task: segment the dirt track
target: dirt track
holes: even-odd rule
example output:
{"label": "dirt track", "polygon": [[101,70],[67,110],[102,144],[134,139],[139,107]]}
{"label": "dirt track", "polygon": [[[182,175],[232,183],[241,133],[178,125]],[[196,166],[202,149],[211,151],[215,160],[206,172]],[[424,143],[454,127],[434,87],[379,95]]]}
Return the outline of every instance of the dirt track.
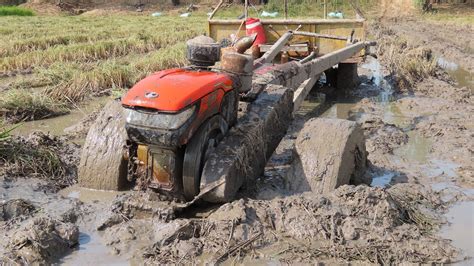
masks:
{"label": "dirt track", "polygon": [[411,43],[418,46],[425,46],[433,49],[438,57],[442,57],[451,62],[455,62],[470,72],[474,72],[473,40],[474,36],[473,31],[473,25],[462,25],[444,24],[424,21],[418,18],[412,17],[397,19],[393,18],[386,22],[382,22],[382,24],[389,25],[391,30],[397,35],[408,40]]}
{"label": "dirt track", "polygon": [[[322,116],[358,121],[364,131],[369,158],[369,173],[374,179],[371,186],[342,186],[334,193],[322,196],[309,193],[296,195],[288,188],[285,173],[292,161],[294,141],[305,121],[315,115],[311,111],[296,115],[292,128],[273,156],[265,174],[244,198],[222,206],[200,206],[184,212],[170,207],[170,203],[161,201],[155,193],[128,192],[121,194],[103,192],[97,193],[72,187],[57,195],[53,189],[44,189],[56,183],[40,178],[13,176],[12,172],[0,172],[2,202],[0,210],[0,233],[3,239],[13,239],[0,242],[0,262],[23,261],[55,261],[62,256],[42,249],[48,238],[55,238],[60,251],[73,252],[60,261],[72,264],[88,263],[175,263],[237,261],[242,263],[269,262],[291,263],[336,262],[357,261],[374,263],[427,262],[448,262],[466,255],[474,255],[471,247],[462,244],[466,239],[469,228],[464,229],[464,235],[449,234],[450,227],[444,227],[443,236],[456,240],[452,243],[441,239],[436,232],[446,220],[443,215],[454,203],[469,214],[474,199],[473,150],[473,83],[456,83],[456,77],[439,68],[436,75],[419,80],[410,90],[397,90],[389,70],[384,64],[389,60],[382,55],[379,61],[369,60],[359,70],[362,84],[348,95],[334,99],[336,104],[329,108]],[[422,21],[408,20],[384,21],[371,28],[372,34],[391,35],[406,39],[411,50],[429,45],[435,55],[473,72],[472,48],[468,38],[459,37],[460,30],[472,36],[472,28],[457,30],[449,27],[438,29]],[[49,229],[35,235],[24,228],[32,223],[47,224]],[[39,257],[30,258],[22,255],[29,250],[37,251]],[[472,214],[458,217],[472,226]],[[62,153],[64,143],[55,139],[58,148],[54,152]],[[346,102],[353,96],[359,97],[357,102]],[[467,248],[464,254],[455,248]],[[26,199],[22,202],[12,201],[19,198]]]}

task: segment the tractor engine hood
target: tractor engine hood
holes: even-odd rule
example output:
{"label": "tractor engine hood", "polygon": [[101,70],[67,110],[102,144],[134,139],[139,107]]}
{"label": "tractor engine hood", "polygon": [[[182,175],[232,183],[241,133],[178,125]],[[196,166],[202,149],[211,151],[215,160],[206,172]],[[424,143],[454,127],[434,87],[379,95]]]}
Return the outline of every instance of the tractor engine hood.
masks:
{"label": "tractor engine hood", "polygon": [[180,69],[172,69],[158,72],[140,81],[128,91],[121,101],[125,108],[139,108],[155,110],[161,112],[175,113],[180,111],[191,105],[210,93],[218,89],[230,90],[232,85],[232,81],[227,75],[209,71],[204,71]]}

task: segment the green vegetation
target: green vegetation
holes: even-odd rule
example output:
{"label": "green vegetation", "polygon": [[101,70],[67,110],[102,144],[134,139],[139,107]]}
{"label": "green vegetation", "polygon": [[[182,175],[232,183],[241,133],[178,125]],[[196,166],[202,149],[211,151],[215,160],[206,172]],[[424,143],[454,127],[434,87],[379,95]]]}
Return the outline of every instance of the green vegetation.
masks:
{"label": "green vegetation", "polygon": [[0,16],[34,16],[34,12],[33,11],[28,9],[15,6],[0,6]]}
{"label": "green vegetation", "polygon": [[0,142],[2,142],[10,138],[11,137],[11,133],[17,126],[12,127],[8,128],[0,121]]}
{"label": "green vegetation", "polygon": [[159,18],[144,16],[105,16],[100,17],[84,16],[66,17],[62,16],[34,17],[27,18],[17,17],[1,17],[0,32],[6,37],[0,39],[0,74],[17,74],[6,90],[0,94],[0,113],[11,122],[40,119],[66,113],[69,107],[92,96],[109,95],[116,91],[129,88],[140,79],[152,73],[163,69],[185,65],[185,41],[197,35],[205,33],[206,20],[204,15],[185,18],[164,16]]}

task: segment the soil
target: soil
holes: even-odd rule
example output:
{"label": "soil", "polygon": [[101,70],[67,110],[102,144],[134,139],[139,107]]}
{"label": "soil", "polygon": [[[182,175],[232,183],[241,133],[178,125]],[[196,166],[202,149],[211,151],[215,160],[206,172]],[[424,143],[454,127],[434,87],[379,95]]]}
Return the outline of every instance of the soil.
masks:
{"label": "soil", "polygon": [[[18,144],[28,148],[20,151],[45,150],[59,160],[56,168],[40,168],[54,170],[39,175],[30,164],[17,165],[22,161],[12,161],[2,153],[0,181],[0,263],[54,263],[135,264],[228,263],[312,263],[316,262],[389,264],[394,263],[449,263],[463,260],[472,255],[472,219],[471,212],[474,199],[473,150],[473,87],[469,79],[454,75],[446,64],[439,64],[434,73],[417,79],[408,91],[398,89],[385,53],[378,60],[368,59],[358,69],[361,84],[352,90],[323,95],[327,88],[315,90],[303,104],[283,140],[268,162],[265,173],[238,199],[230,203],[210,205],[199,202],[189,207],[165,200],[153,191],[108,192],[83,189],[73,185],[78,179],[74,168],[78,163],[79,147],[62,138],[36,133],[29,137],[15,137],[0,144],[2,148]],[[308,120],[319,116],[351,120],[358,124],[366,139],[367,161],[365,174],[373,180],[370,185],[343,185],[328,194],[296,191],[288,184],[288,171],[295,159],[295,148]],[[427,21],[408,19],[384,20],[370,26],[371,34],[382,38],[395,35],[407,40],[408,49],[431,49],[433,56],[455,64],[469,73],[473,72],[470,50],[461,49],[467,40],[463,37],[444,38],[442,34],[454,34],[449,27],[432,29]],[[467,35],[472,35],[472,28],[466,28]]]}

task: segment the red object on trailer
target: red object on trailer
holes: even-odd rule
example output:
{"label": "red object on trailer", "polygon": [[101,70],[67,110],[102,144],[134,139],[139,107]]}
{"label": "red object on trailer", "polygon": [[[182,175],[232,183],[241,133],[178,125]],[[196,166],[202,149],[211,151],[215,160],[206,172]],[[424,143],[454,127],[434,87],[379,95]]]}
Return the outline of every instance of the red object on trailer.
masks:
{"label": "red object on trailer", "polygon": [[258,46],[258,45],[266,43],[266,40],[265,31],[261,22],[258,18],[247,18],[246,23],[245,21],[246,27],[246,35],[249,36],[257,32],[257,36],[255,41],[252,46]]}

